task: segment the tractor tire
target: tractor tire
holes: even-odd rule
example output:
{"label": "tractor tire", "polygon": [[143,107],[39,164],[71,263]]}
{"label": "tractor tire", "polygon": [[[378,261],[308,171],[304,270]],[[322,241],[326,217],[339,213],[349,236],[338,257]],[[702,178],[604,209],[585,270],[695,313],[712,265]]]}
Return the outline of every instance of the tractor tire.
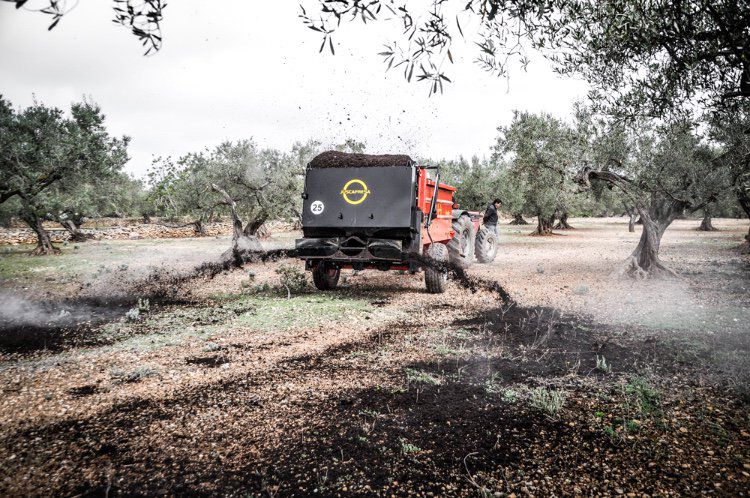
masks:
{"label": "tractor tire", "polygon": [[329,263],[321,261],[314,268],[312,272],[313,276],[313,281],[316,288],[324,291],[336,288],[340,277],[340,269],[336,268]]}
{"label": "tractor tire", "polygon": [[[424,268],[425,276],[425,280],[426,288],[429,293],[435,294],[444,293],[447,285],[447,271],[443,271],[428,266]],[[449,255],[447,247],[441,243],[432,243],[427,250],[427,257],[438,262],[445,263],[449,262]]]}
{"label": "tractor tire", "polygon": [[497,254],[498,248],[498,238],[496,232],[483,227],[482,226],[477,234],[475,244],[475,254],[479,263],[489,263],[493,262]]}
{"label": "tractor tire", "polygon": [[447,246],[451,263],[455,264],[459,267],[465,269],[471,265],[474,259],[475,247],[475,235],[473,223],[468,215],[462,215],[452,223],[452,228],[455,233],[454,237],[450,240]]}

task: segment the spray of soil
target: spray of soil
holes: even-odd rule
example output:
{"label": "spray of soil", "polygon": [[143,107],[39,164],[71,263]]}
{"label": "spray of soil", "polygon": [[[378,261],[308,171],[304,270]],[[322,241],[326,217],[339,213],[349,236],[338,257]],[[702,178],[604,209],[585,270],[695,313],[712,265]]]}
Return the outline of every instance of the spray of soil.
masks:
{"label": "spray of soil", "polygon": [[[221,274],[250,265],[299,256],[295,249],[278,249],[265,251],[247,251],[240,255],[217,261],[204,262],[187,271],[164,267],[159,268],[144,277],[125,282],[118,288],[85,299],[36,302],[13,296],[2,296],[0,308],[0,347],[9,350],[33,350],[41,348],[54,348],[64,343],[74,342],[79,345],[88,344],[92,329],[101,324],[122,319],[130,308],[142,300],[148,300],[151,306],[178,304],[190,302],[190,291],[186,286],[191,282],[201,279],[210,280]],[[467,271],[454,263],[440,261],[418,254],[411,254],[408,260],[422,267],[445,273],[465,289],[475,292],[482,290],[495,294],[503,304],[511,304],[513,300],[504,288],[497,282],[468,275]]]}
{"label": "spray of soil", "polygon": [[99,325],[119,319],[129,308],[130,300],[114,299],[92,299],[60,300],[39,302],[29,301],[18,296],[2,293],[0,297],[0,348],[11,351],[19,351],[43,349],[54,349],[61,344],[73,342],[80,345],[87,345],[85,332]]}
{"label": "spray of soil", "polygon": [[[161,268],[153,272],[144,278],[133,281],[126,285],[124,293],[128,295],[151,299],[157,302],[164,301],[170,301],[180,296],[184,300],[185,296],[183,286],[188,283],[200,279],[212,279],[220,274],[250,265],[288,258],[298,258],[298,252],[294,249],[276,249],[264,251],[247,251],[232,258],[220,261],[202,263],[189,271],[183,272]],[[506,304],[511,304],[513,300],[507,291],[498,282],[469,275],[465,269],[453,262],[438,261],[427,256],[414,253],[409,255],[407,262],[414,262],[423,268],[429,268],[446,274],[464,288],[472,292],[476,292],[482,290],[497,295],[499,300]]]}
{"label": "spray of soil", "polygon": [[499,282],[469,275],[465,269],[456,263],[447,261],[439,261],[424,255],[412,253],[409,258],[409,262],[415,262],[420,265],[423,269],[429,268],[447,274],[462,287],[474,293],[481,290],[486,291],[497,296],[499,300],[505,304],[513,304],[514,301],[510,295]]}

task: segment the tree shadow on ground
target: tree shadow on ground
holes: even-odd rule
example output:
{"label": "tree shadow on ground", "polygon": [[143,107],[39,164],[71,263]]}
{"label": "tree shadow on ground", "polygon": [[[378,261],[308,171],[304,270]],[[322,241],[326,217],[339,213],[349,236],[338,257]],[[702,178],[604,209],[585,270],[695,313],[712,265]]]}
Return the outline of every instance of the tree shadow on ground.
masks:
{"label": "tree shadow on ground", "polygon": [[[20,430],[2,440],[2,447],[16,455],[15,466],[38,466],[37,479],[48,484],[47,475],[63,479],[53,488],[61,494],[164,494],[269,496],[431,494],[435,496],[475,496],[480,489],[501,493],[562,494],[614,494],[619,492],[698,494],[712,490],[717,472],[739,474],[743,463],[734,456],[748,453],[748,441],[740,434],[748,427],[739,402],[728,394],[675,380],[689,375],[699,366],[672,361],[673,354],[660,341],[573,319],[569,321],[550,309],[500,309],[454,324],[469,331],[463,342],[493,340],[501,353],[395,364],[385,374],[382,385],[317,392],[315,380],[367,374],[360,363],[345,360],[354,352],[375,352],[413,330],[376,331],[364,339],[284,362],[275,371],[182,389],[168,398],[126,401],[88,417]],[[648,364],[655,390],[668,393],[649,414],[631,414],[638,399],[626,388],[629,376],[637,374]],[[567,393],[564,406],[554,414],[533,400],[533,388],[563,389]],[[300,380],[310,395],[286,401],[284,384]],[[686,414],[684,434],[658,413],[670,409]],[[745,492],[743,481],[723,478],[722,491],[731,495]],[[611,372],[595,372],[597,355],[611,359]],[[275,386],[265,398],[255,394],[268,385]],[[631,421],[634,425],[623,435],[615,431]],[[724,410],[721,425],[716,425],[716,408]],[[705,405],[716,407],[709,416],[703,410]],[[233,414],[214,422],[217,413]]]}

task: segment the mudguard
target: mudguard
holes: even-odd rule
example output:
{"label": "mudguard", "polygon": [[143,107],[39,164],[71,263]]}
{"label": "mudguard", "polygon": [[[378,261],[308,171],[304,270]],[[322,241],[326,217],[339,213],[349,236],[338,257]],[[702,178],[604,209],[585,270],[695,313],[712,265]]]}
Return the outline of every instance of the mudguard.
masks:
{"label": "mudguard", "polygon": [[457,220],[460,216],[465,215],[470,216],[470,212],[466,210],[462,209],[453,209],[452,212],[452,220]]}

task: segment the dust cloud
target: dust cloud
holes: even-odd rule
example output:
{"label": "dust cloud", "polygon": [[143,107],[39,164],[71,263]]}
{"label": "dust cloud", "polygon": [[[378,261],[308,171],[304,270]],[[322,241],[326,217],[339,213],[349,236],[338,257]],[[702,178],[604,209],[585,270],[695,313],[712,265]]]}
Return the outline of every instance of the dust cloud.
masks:
{"label": "dust cloud", "polygon": [[[80,285],[79,296],[91,296],[74,299],[39,302],[8,294],[0,295],[0,333],[7,339],[15,335],[24,337],[24,331],[35,332],[43,331],[46,336],[56,331],[83,326],[90,326],[121,319],[129,309],[141,300],[148,300],[151,305],[162,305],[188,303],[191,299],[191,290],[187,284],[201,279],[210,280],[223,273],[256,264],[297,257],[297,252],[292,249],[272,249],[264,251],[248,251],[230,258],[205,261],[187,269],[166,264],[135,269],[126,277],[99,279],[92,288],[91,283]],[[496,281],[468,275],[464,269],[452,263],[436,261],[424,255],[413,254],[408,258],[424,268],[430,268],[446,273],[462,287],[472,292],[483,290],[497,296],[499,301],[506,304],[514,302],[507,291]]]}

